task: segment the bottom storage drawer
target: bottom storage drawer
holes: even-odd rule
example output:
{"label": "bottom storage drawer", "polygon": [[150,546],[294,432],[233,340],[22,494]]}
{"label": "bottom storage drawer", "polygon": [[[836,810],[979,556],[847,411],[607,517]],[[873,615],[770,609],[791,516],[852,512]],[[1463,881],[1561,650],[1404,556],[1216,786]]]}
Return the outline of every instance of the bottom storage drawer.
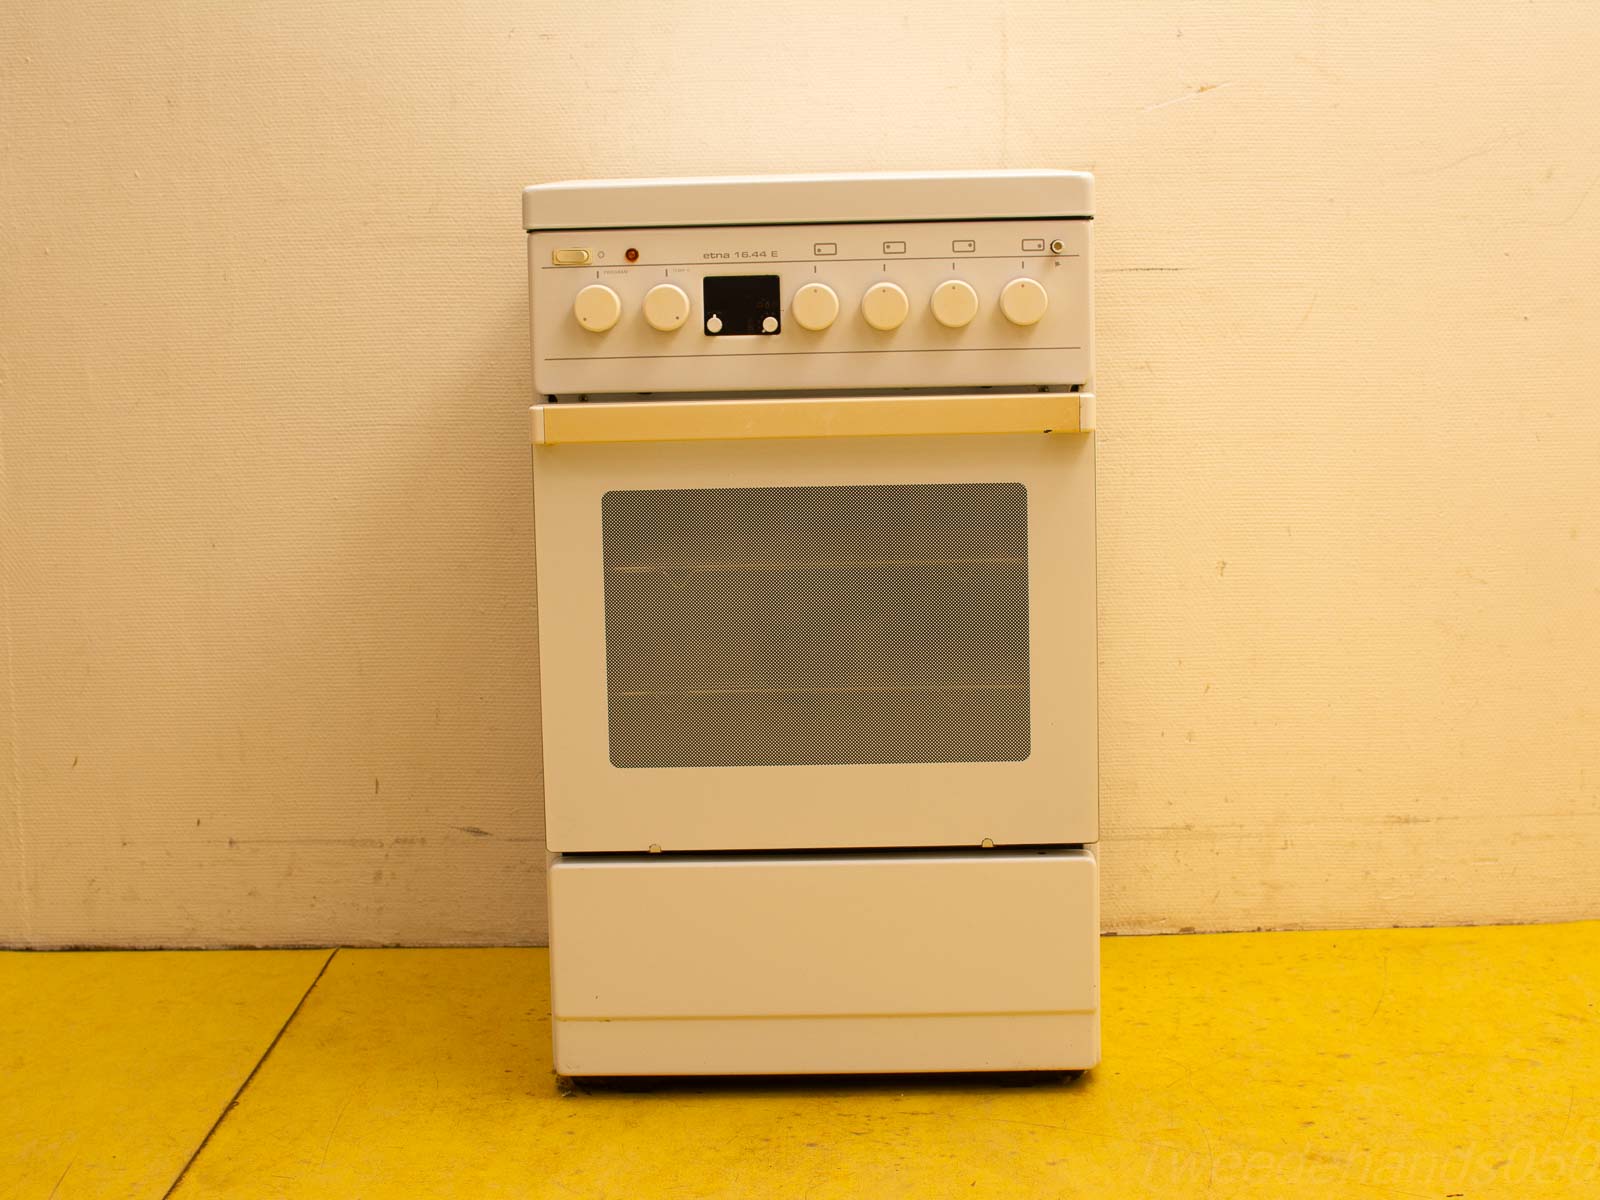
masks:
{"label": "bottom storage drawer", "polygon": [[1098,1058],[1098,892],[1096,860],[1089,849],[810,855],[590,856],[558,858],[550,868],[552,997],[558,1072],[575,1075],[1062,1069],[1088,1067]]}

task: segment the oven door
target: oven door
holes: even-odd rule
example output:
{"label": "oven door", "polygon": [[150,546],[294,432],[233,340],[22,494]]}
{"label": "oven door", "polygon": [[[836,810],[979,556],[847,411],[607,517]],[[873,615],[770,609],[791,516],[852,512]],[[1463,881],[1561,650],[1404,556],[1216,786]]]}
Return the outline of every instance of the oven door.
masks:
{"label": "oven door", "polygon": [[564,403],[534,407],[534,462],[547,844],[555,852],[1075,844],[1097,841],[1095,566],[1092,397],[1069,393]]}

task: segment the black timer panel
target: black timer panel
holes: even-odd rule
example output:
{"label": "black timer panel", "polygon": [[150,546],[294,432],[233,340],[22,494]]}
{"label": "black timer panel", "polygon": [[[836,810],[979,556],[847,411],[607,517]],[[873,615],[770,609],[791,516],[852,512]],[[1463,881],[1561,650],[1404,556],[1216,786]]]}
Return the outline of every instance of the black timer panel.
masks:
{"label": "black timer panel", "polygon": [[781,331],[780,278],[776,275],[740,275],[736,276],[706,276],[703,281],[704,331],[709,336],[772,335]]}

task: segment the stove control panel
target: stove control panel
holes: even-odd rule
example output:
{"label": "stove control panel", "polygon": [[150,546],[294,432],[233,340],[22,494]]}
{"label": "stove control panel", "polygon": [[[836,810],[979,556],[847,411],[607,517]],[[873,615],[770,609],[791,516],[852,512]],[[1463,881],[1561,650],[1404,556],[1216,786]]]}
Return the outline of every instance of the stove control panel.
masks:
{"label": "stove control panel", "polygon": [[529,235],[535,387],[542,394],[1089,385],[1092,371],[1091,220],[1043,218],[1026,220],[536,232]]}

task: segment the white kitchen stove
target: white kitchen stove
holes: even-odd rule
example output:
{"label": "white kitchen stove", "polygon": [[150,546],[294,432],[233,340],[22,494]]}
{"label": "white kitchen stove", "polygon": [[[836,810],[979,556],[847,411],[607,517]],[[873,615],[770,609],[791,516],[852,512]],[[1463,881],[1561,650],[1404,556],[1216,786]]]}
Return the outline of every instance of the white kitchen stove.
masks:
{"label": "white kitchen stove", "polygon": [[556,1070],[570,1075],[1085,1069],[1099,1059],[1091,177],[1057,170],[968,173],[560,183],[526,189],[534,368],[533,441]]}

